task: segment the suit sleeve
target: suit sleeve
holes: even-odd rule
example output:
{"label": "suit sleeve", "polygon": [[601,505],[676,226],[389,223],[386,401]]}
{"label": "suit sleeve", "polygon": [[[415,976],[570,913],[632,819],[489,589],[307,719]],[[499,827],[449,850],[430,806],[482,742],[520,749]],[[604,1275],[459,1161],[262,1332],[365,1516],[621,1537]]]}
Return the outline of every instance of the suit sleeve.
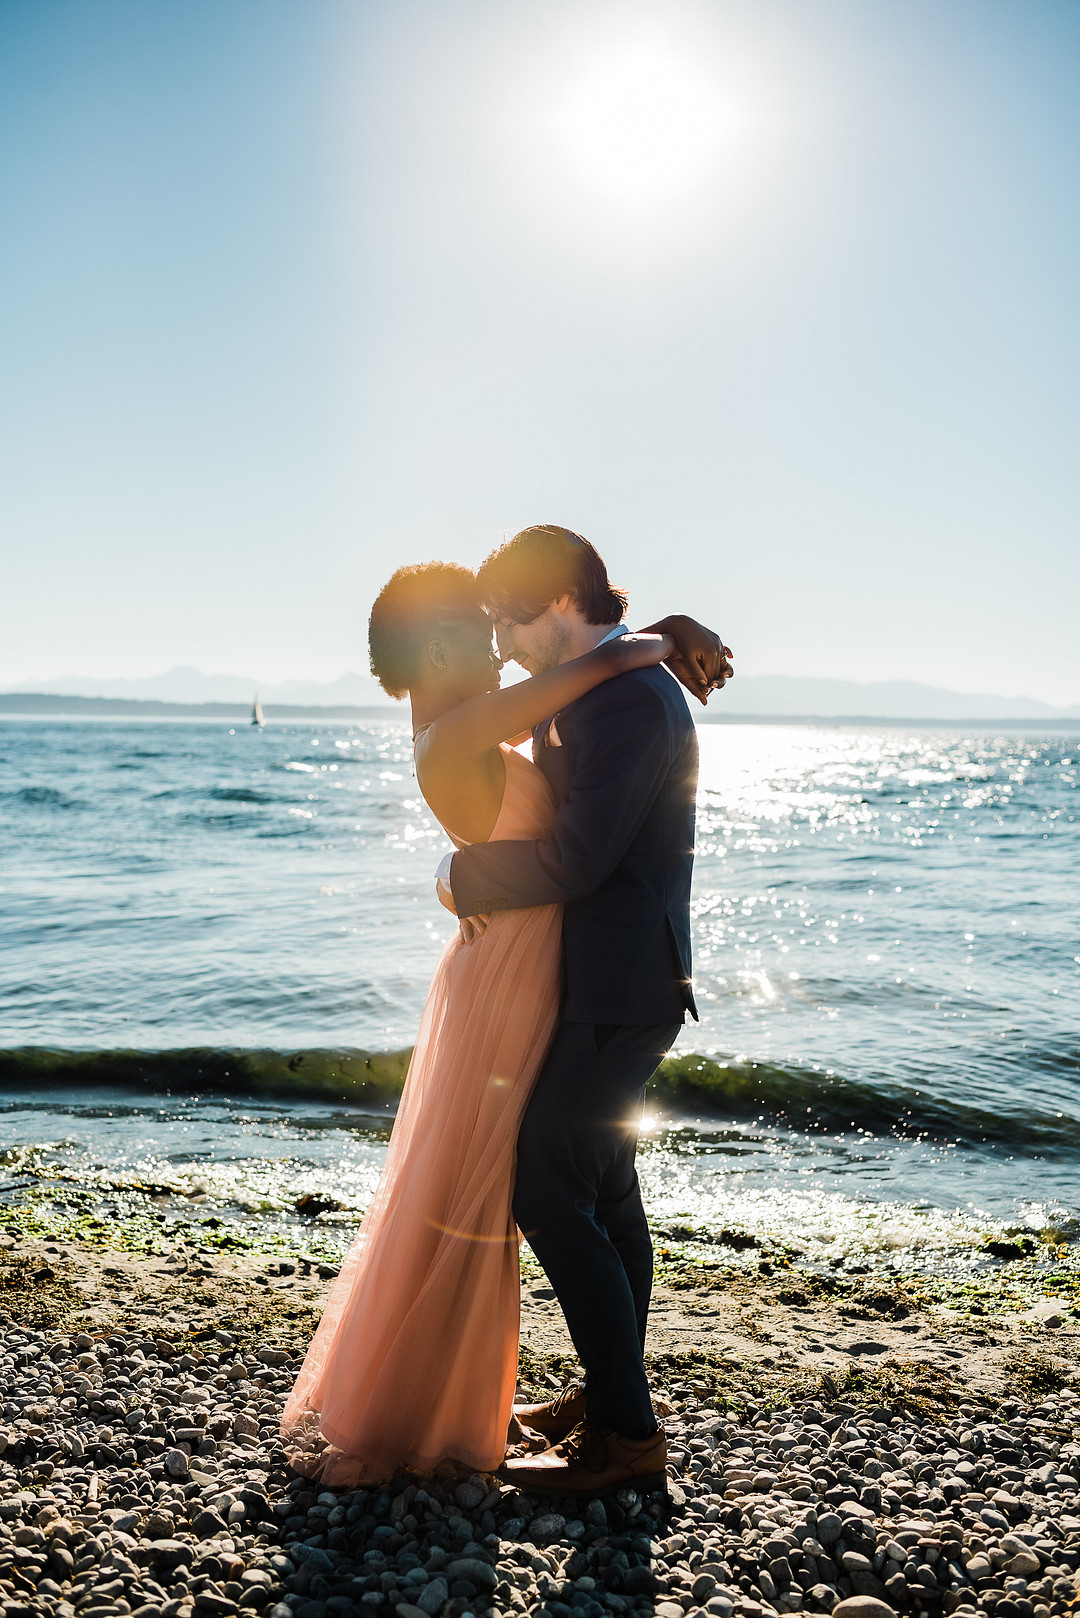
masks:
{"label": "suit sleeve", "polygon": [[664,704],[657,694],[625,674],[598,689],[604,700],[583,699],[573,714],[577,753],[567,798],[559,808],[550,839],[543,841],[505,841],[472,845],[455,853],[451,864],[450,883],[459,916],[570,901],[589,895],[602,885],[629,849],[670,769],[671,737]]}

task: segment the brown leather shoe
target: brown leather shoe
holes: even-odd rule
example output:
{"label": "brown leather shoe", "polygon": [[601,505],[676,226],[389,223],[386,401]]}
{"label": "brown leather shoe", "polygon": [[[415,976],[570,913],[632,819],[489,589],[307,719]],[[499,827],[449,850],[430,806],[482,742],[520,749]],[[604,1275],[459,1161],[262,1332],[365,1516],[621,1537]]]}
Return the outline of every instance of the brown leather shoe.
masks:
{"label": "brown leather shoe", "polygon": [[541,1434],[522,1426],[515,1417],[511,1416],[508,1428],[506,1444],[506,1455],[515,1457],[542,1452],[549,1446],[549,1440]]}
{"label": "brown leather shoe", "polygon": [[[535,1434],[553,1444],[567,1436],[580,1422],[587,1420],[585,1386],[580,1382],[569,1383],[552,1401],[531,1405],[514,1405],[512,1421],[518,1423],[518,1436],[516,1442],[532,1442],[535,1448]],[[651,1402],[656,1416],[661,1421],[674,1413],[674,1406],[654,1393]]]}
{"label": "brown leather shoe", "polygon": [[514,1415],[511,1416],[508,1426],[506,1443],[508,1448],[526,1441],[527,1435]]}
{"label": "brown leather shoe", "polygon": [[525,1494],[601,1496],[627,1486],[643,1490],[662,1488],[666,1482],[667,1443],[663,1429],[645,1440],[632,1440],[610,1429],[599,1429],[583,1420],[565,1438],[540,1454],[507,1459],[499,1473]]}
{"label": "brown leather shoe", "polygon": [[535,1405],[514,1405],[512,1414],[521,1427],[540,1434],[552,1445],[564,1438],[580,1423],[586,1419],[586,1402],[584,1385],[578,1381],[567,1385],[553,1400]]}

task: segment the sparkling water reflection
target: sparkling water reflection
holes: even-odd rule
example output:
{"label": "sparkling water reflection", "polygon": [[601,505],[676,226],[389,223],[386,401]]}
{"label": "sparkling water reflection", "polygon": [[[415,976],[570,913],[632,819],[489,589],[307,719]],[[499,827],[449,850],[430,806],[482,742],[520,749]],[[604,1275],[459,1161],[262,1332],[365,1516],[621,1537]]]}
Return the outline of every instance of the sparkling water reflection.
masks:
{"label": "sparkling water reflection", "polygon": [[[644,1156],[643,1177],[657,1218],[714,1224],[753,1215],[803,1229],[836,1227],[842,1207],[879,1232],[883,1209],[930,1210],[950,1228],[973,1212],[1034,1222],[1075,1217],[1080,1146],[1080,972],[1074,902],[1080,857],[1076,791],[1079,738],[890,728],[702,725],[700,811],[693,922],[701,1025],[687,1025],[679,1048],[757,1063],[779,1097],[786,1074],[834,1074],[905,1118],[904,1138],[859,1114],[823,1129],[809,1106],[804,1130],[777,1123],[766,1104],[728,1119],[698,1119],[693,1150],[664,1135]],[[411,1043],[430,972],[452,924],[433,901],[431,873],[447,843],[416,791],[405,727],[394,717],[354,725],[244,728],[192,723],[0,723],[0,1042],[86,1050],[120,1047],[397,1047]],[[69,1136],[85,1162],[209,1176],[206,1195],[269,1212],[332,1178],[351,1208],[363,1207],[383,1148],[357,1116],[327,1121],[324,1106],[163,1098],[122,1118],[124,1102],[80,1113],[54,1095],[37,1112],[9,1097],[3,1140],[16,1146]],[[1006,1121],[1013,1143],[942,1128],[950,1107]]]}

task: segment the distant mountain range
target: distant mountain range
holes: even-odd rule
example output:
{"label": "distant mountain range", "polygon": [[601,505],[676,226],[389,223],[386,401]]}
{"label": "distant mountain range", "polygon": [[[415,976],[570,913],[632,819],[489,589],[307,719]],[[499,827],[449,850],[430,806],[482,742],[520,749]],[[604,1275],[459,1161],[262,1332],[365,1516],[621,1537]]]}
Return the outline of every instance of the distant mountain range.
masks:
{"label": "distant mountain range", "polygon": [[349,672],[329,682],[295,680],[277,684],[266,683],[244,676],[206,674],[190,666],[179,666],[159,675],[140,678],[102,678],[64,675],[52,680],[25,681],[8,689],[13,692],[160,701],[187,705],[210,702],[245,703],[250,705],[257,693],[264,704],[339,706],[393,705],[373,678]]}
{"label": "distant mountain range", "polygon": [[[1080,718],[1080,704],[1058,708],[1034,698],[958,693],[911,681],[861,683],[820,677],[772,676],[738,676],[724,692],[710,701],[709,717],[774,717],[783,715],[828,718],[858,718],[950,720],[1063,720]],[[188,706],[206,703],[249,704],[257,692],[266,709],[283,706],[312,708],[373,707],[397,708],[371,677],[349,672],[329,682],[291,680],[273,685],[234,675],[208,675],[189,667],[176,667],[161,675],[139,679],[107,679],[67,676],[49,681],[26,681],[7,692],[73,697],[123,699],[127,702],[150,701]]]}
{"label": "distant mountain range", "polygon": [[906,680],[868,683],[821,678],[774,675],[753,677],[737,676],[725,690],[721,699],[733,713],[767,716],[783,714],[828,717],[922,718],[938,720],[965,719],[1059,719],[1080,717],[1080,704],[1060,708],[1026,696],[1008,697],[992,694],[965,694]]}

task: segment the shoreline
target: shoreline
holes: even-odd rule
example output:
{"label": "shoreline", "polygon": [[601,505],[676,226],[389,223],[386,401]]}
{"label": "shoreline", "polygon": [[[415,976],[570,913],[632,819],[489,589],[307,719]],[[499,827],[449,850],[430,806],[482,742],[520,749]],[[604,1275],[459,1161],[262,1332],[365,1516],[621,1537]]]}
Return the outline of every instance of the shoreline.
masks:
{"label": "shoreline", "polygon": [[[860,1592],[881,1603],[861,1618],[888,1618],[888,1613],[1041,1618],[1071,1610],[1080,1553],[1080,1328],[1003,1316],[980,1320],[910,1298],[885,1312],[857,1296],[809,1297],[791,1275],[742,1274],[697,1287],[660,1271],[647,1351],[655,1386],[671,1401],[667,1494],[620,1493],[606,1503],[529,1500],[498,1481],[443,1467],[435,1480],[400,1478],[383,1490],[321,1491],[286,1472],[275,1423],[332,1279],[333,1266],[248,1252],[223,1253],[182,1240],[167,1254],[0,1237],[0,1333],[9,1356],[0,1373],[0,1600],[6,1618],[225,1618],[259,1611],[268,1618],[459,1617],[491,1612],[710,1614],[715,1618],[780,1618],[787,1612],[827,1613]],[[573,1356],[555,1301],[534,1264],[524,1265],[521,1392],[542,1396],[573,1373]]]}
{"label": "shoreline", "polygon": [[[187,702],[147,698],[112,698],[43,693],[6,693],[0,693],[0,718],[54,720],[106,719],[151,721],[174,720],[198,720],[228,724],[231,720],[259,729],[252,717],[252,699]],[[305,721],[333,723],[353,723],[359,721],[404,723],[400,708],[394,703],[316,705],[279,703],[271,700],[263,709],[264,723]]]}
{"label": "shoreline", "polygon": [[[0,692],[0,719],[79,720],[107,719],[144,721],[197,720],[227,724],[231,719],[252,726],[252,700],[242,699],[183,702],[165,699],[78,696],[54,693]],[[693,713],[698,725],[789,726],[820,728],[983,729],[1054,734],[1080,729],[1080,714],[972,715],[880,715],[865,712],[837,713],[714,710]],[[390,701],[320,705],[280,703],[270,699],[263,707],[264,724],[304,722],[335,724],[364,722],[405,724],[400,706]]]}
{"label": "shoreline", "polygon": [[[751,1287],[758,1298],[773,1296],[794,1307],[826,1305],[859,1319],[903,1319],[913,1311],[941,1308],[979,1328],[999,1318],[1022,1324],[1057,1315],[1063,1326],[1080,1324],[1080,1257],[1074,1237],[1051,1225],[1036,1234],[989,1222],[978,1243],[967,1239],[958,1247],[867,1250],[801,1243],[744,1225],[709,1229],[653,1218],[655,1284],[679,1293],[704,1292],[714,1301]],[[164,1183],[105,1172],[74,1174],[43,1166],[18,1166],[7,1153],[12,1180],[0,1184],[0,1247],[11,1241],[80,1254],[88,1262],[102,1250],[150,1259],[187,1245],[217,1258],[337,1266],[362,1218],[362,1210],[316,1194],[305,1194],[271,1214],[220,1205],[207,1195],[201,1179]],[[538,1278],[541,1274],[527,1247],[522,1250],[522,1276]]]}

